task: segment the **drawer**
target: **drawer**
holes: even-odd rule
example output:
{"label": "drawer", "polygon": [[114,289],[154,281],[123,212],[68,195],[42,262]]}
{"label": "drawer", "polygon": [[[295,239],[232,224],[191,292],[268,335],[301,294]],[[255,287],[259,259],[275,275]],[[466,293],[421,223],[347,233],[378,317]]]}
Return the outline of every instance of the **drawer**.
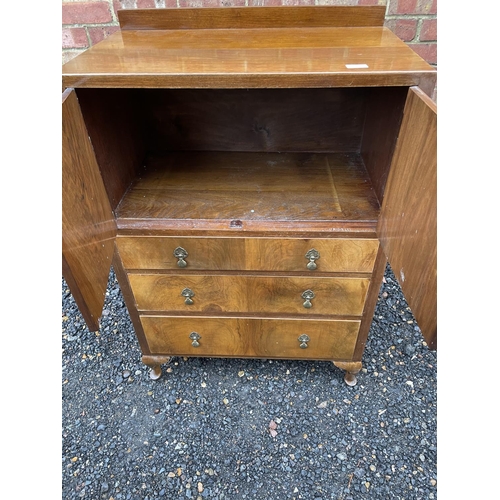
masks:
{"label": "drawer", "polygon": [[240,313],[346,315],[360,316],[363,311],[364,303],[369,283],[368,278],[320,277],[276,277],[221,275],[191,275],[141,274],[129,273],[129,279],[138,309],[142,311],[166,311],[186,314],[194,312],[209,314]]}
{"label": "drawer", "polygon": [[251,270],[283,271],[320,273],[325,272],[344,272],[371,273],[373,268],[379,244],[378,240],[374,239],[260,239],[247,239],[247,261]]}
{"label": "drawer", "polygon": [[[138,237],[120,236],[115,239],[123,265],[127,269],[206,270],[245,270],[245,238],[193,238],[171,237]],[[174,252],[179,248],[179,256],[185,251],[186,257],[175,257]]]}
{"label": "drawer", "polygon": [[[142,315],[141,322],[152,354],[196,356],[252,357],[299,359],[348,360],[352,359],[359,329],[360,321],[281,319],[184,317],[146,316]],[[306,334],[309,340],[300,338]]]}
{"label": "drawer", "polygon": [[[325,272],[353,272],[372,273],[379,242],[375,239],[338,239],[250,238],[197,238],[129,236],[118,236],[117,243],[120,255],[125,269],[214,270],[232,270],[302,272],[320,273]],[[173,254],[179,248],[187,254],[181,260]]]}

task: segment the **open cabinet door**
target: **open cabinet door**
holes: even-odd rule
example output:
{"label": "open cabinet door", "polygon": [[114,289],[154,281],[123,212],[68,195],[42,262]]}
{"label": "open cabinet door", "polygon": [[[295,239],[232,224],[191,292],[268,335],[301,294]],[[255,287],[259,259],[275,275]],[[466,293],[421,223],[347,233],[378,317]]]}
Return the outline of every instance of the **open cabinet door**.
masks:
{"label": "open cabinet door", "polygon": [[437,109],[435,103],[422,91],[417,87],[410,87],[406,103],[401,128],[396,147],[385,192],[377,231],[382,247],[429,347],[433,349],[437,349]]}
{"label": "open cabinet door", "polygon": [[99,327],[98,321],[102,312],[114,248],[114,242],[116,234],[116,222],[102,181],[92,145],[86,128],[75,91],[67,88],[62,97],[62,253],[63,275],[79,308],[90,330],[95,332]]}

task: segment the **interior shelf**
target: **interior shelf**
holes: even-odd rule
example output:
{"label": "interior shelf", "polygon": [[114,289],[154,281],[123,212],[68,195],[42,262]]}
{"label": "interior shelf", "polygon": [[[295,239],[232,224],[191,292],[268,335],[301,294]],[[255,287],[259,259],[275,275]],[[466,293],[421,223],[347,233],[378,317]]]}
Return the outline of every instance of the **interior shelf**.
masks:
{"label": "interior shelf", "polygon": [[360,223],[375,227],[379,212],[379,205],[360,155],[356,153],[294,153],[212,152],[176,152],[150,157],[141,173],[124,196],[116,211],[118,227],[124,229],[138,228],[171,229],[181,226],[200,230],[211,229],[285,230],[292,226],[300,230],[303,222],[310,230],[328,231],[343,224],[346,228]]}

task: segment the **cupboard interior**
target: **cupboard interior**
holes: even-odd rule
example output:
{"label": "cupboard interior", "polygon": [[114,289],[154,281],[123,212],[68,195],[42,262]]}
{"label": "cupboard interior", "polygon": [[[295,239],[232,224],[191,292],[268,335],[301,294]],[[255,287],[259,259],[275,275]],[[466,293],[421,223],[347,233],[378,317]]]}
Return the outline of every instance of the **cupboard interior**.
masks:
{"label": "cupboard interior", "polygon": [[[111,205],[118,219],[205,219],[225,221],[233,228],[248,221],[273,224],[282,220],[312,222],[338,219],[376,222],[402,117],[408,87],[379,87],[371,88],[269,89],[77,89],[77,95]],[[216,227],[197,225],[199,229]]]}

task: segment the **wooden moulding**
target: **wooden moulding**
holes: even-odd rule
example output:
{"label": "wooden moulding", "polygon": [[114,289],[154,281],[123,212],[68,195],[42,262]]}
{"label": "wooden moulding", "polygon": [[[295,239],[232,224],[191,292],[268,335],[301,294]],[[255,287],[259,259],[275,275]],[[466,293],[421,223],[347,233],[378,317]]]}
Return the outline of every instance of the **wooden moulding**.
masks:
{"label": "wooden moulding", "polygon": [[192,9],[145,9],[117,10],[121,30],[217,29],[268,28],[304,27],[354,27],[383,26],[386,6],[298,6],[284,8],[280,7],[236,7]]}
{"label": "wooden moulding", "polygon": [[426,92],[434,86],[428,84],[429,73],[425,71],[405,72],[376,72],[364,73],[357,71],[344,69],[340,71],[310,73],[303,71],[296,73],[283,72],[279,73],[246,74],[242,73],[226,74],[222,73],[188,74],[160,73],[156,74],[134,73],[121,72],[123,68],[119,68],[115,74],[67,74],[63,76],[63,85],[67,87],[84,88],[165,88],[169,87],[174,88],[198,89],[219,88],[281,88],[285,87],[296,88],[376,87],[393,86],[421,86],[424,82]]}

